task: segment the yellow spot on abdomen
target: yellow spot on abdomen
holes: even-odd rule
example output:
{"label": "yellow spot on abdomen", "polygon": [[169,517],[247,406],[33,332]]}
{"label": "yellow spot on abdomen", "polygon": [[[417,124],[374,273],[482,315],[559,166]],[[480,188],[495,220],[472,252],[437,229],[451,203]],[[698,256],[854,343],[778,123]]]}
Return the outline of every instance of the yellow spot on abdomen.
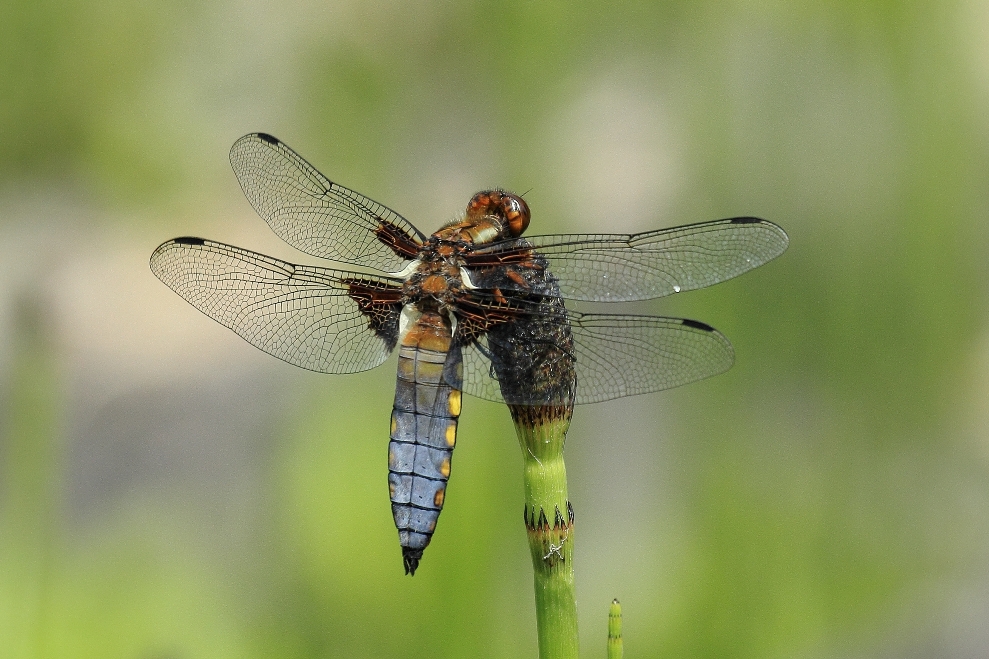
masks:
{"label": "yellow spot on abdomen", "polygon": [[444,478],[448,478],[450,474],[451,466],[450,458],[448,457],[443,460],[443,461],[440,467],[440,472]]}
{"label": "yellow spot on abdomen", "polygon": [[393,414],[391,421],[391,426],[390,431],[392,435],[394,435],[397,429],[397,421]]}
{"label": "yellow spot on abdomen", "polygon": [[462,400],[462,393],[458,390],[454,390],[450,392],[449,403],[449,413],[455,417],[459,416],[461,412]]}
{"label": "yellow spot on abdomen", "polygon": [[456,442],[456,423],[450,423],[447,428],[445,434],[445,439],[448,447],[453,448]]}
{"label": "yellow spot on abdomen", "polygon": [[434,505],[438,507],[442,507],[444,501],[445,493],[445,489],[440,489],[435,492],[434,498]]}

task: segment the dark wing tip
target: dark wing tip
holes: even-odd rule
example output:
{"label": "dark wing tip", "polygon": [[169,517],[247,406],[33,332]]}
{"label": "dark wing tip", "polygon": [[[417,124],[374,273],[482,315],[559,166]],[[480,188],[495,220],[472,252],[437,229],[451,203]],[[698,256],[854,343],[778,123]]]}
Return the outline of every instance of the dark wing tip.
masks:
{"label": "dark wing tip", "polygon": [[738,217],[731,219],[731,223],[736,224],[754,224],[766,222],[760,218],[752,217]]}
{"label": "dark wing tip", "polygon": [[280,143],[280,140],[271,135],[263,132],[259,132],[255,134],[257,138],[269,144],[276,145]]}
{"label": "dark wing tip", "polygon": [[689,319],[682,319],[681,324],[687,327],[704,331],[709,332],[717,332],[712,326],[702,322]]}
{"label": "dark wing tip", "polygon": [[405,573],[413,577],[423,554],[423,550],[414,548],[404,547],[402,548]]}
{"label": "dark wing tip", "polygon": [[195,245],[200,246],[205,244],[205,240],[201,238],[195,237],[190,237],[179,237],[174,239],[168,242],[176,244],[191,245]]}

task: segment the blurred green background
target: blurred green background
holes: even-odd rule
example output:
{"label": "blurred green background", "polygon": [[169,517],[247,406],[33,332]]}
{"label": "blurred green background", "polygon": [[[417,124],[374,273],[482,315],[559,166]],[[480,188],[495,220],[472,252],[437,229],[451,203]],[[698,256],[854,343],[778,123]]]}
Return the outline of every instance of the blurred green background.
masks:
{"label": "blurred green background", "polygon": [[319,376],[269,358],[193,309],[153,277],[147,261],[156,244],[177,235],[201,235],[295,261],[315,262],[280,243],[247,204],[226,161],[228,147],[244,133],[261,129],[285,140],[332,178],[396,209],[428,232],[456,216],[476,190],[496,185],[528,194],[534,233],[641,230],[740,215],[762,216],[786,227],[792,244],[785,256],[745,276],[704,291],[625,309],[703,319],[732,338],[738,362],[728,374],[678,390],[584,407],[575,416],[568,443],[571,497],[577,516],[576,568],[583,657],[603,656],[609,600],[622,599],[629,657],[986,657],[989,650],[989,327],[986,255],[989,200],[989,6],[984,2],[503,2],[109,2],[7,0],[0,8],[0,657],[180,659],[205,657],[532,657],[536,651],[531,571],[522,523],[520,455],[506,408],[466,399],[445,513],[415,578],[404,577],[386,488],[386,449],[395,362],[359,376]]}

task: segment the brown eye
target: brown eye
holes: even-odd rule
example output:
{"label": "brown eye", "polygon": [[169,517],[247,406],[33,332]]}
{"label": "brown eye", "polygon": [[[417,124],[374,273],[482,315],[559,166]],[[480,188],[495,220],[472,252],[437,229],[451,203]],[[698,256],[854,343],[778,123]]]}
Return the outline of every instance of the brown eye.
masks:
{"label": "brown eye", "polygon": [[513,237],[519,237],[527,229],[530,219],[530,211],[526,203],[522,198],[510,193],[504,193],[501,200],[502,212],[508,224],[509,231]]}

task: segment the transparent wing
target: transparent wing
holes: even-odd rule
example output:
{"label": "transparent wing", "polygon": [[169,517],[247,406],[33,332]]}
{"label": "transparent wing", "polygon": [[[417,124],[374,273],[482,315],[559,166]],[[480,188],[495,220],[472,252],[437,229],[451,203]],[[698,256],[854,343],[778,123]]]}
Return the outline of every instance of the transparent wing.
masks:
{"label": "transparent wing", "polygon": [[551,272],[558,278],[562,296],[574,300],[613,302],[650,299],[709,286],[737,276],[782,254],[788,246],[788,237],[781,227],[761,219],[744,217],[720,220],[636,234],[612,235],[550,235],[529,237],[519,241],[507,241],[477,250],[470,260],[472,267],[488,267],[525,260],[527,251],[532,248],[547,260]]}
{"label": "transparent wing", "polygon": [[373,368],[384,361],[394,346],[400,309],[396,284],[392,279],[315,267],[295,265],[239,248],[199,238],[178,238],[160,245],[151,256],[151,268],[154,274],[189,303],[260,349],[287,362],[310,370],[329,373],[351,373]]}
{"label": "transparent wing", "polygon": [[399,271],[410,257],[401,256],[381,238],[382,231],[407,252],[423,239],[423,235],[412,224],[390,209],[349,189],[332,182],[289,147],[272,136],[262,133],[252,133],[241,138],[231,147],[230,162],[246,196],[254,208],[280,238],[297,249],[313,256],[364,266],[387,272]]}
{"label": "transparent wing", "polygon": [[[561,322],[570,322],[574,341],[577,388],[576,404],[585,404],[668,389],[716,375],[729,369],[734,362],[734,353],[728,338],[706,324],[685,319],[632,315],[567,313],[559,316]],[[488,347],[485,337],[478,342],[463,349],[463,391],[480,398],[505,403],[491,360],[495,359]],[[511,401],[517,404],[541,404],[538,400]]]}

